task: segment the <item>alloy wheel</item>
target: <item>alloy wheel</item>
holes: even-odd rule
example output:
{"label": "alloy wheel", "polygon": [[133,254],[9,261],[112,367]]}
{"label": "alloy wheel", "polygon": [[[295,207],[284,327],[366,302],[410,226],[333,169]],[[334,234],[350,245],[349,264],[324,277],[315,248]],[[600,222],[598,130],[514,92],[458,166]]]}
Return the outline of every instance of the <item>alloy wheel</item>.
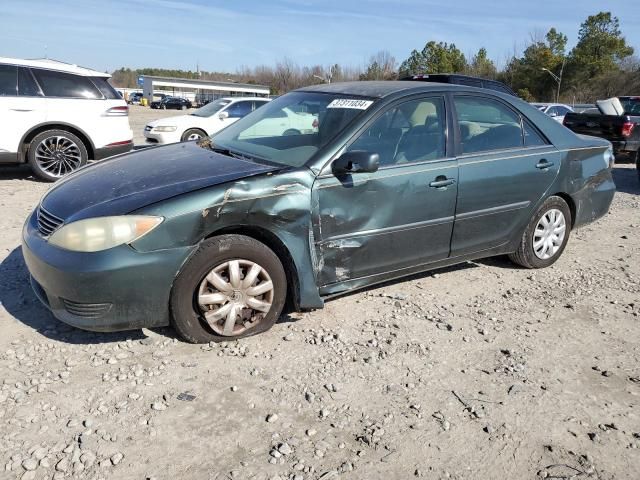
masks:
{"label": "alloy wheel", "polygon": [[79,146],[73,141],[63,136],[52,136],[44,139],[37,145],[35,153],[35,159],[42,170],[53,177],[59,178],[79,168],[82,164],[82,158]]}
{"label": "alloy wheel", "polygon": [[274,299],[274,286],[269,274],[261,265],[248,260],[238,259],[225,262],[213,268],[201,282],[197,292],[197,302],[206,322],[216,334],[224,336],[237,336],[261,322],[270,310]]}
{"label": "alloy wheel", "polygon": [[536,256],[542,260],[546,260],[554,256],[560,249],[563,243],[566,231],[566,222],[564,214],[558,209],[551,209],[544,213],[536,225],[533,235],[533,249]]}
{"label": "alloy wheel", "polygon": [[198,133],[190,133],[192,134],[188,135],[187,140],[188,141],[198,140],[202,138],[202,135]]}

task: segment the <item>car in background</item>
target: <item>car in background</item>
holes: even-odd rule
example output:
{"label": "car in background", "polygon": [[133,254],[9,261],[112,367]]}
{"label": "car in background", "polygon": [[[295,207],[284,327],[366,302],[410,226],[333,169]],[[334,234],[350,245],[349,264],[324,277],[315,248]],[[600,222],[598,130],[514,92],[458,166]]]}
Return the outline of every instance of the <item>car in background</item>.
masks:
{"label": "car in background", "polygon": [[184,110],[192,108],[192,103],[188,100],[184,98],[178,97],[172,97],[166,96],[160,100],[151,102],[149,106],[153,109],[169,109]]}
{"label": "car in background", "polygon": [[[25,224],[21,249],[37,296],[60,320],[87,330],[109,331],[173,325],[181,337],[191,342],[225,342],[260,333],[274,325],[287,303],[299,310],[322,308],[329,298],[416,273],[489,256],[508,254],[514,263],[529,269],[549,267],[561,257],[573,230],[606,215],[615,193],[610,164],[611,144],[599,138],[578,136],[519,98],[485,89],[415,82],[383,81],[321,84],[307,87],[282,95],[205,140],[144,149],[81,171],[45,194]],[[317,127],[296,135],[281,129],[262,136],[248,134],[265,120],[280,120],[285,110],[316,119]]]}
{"label": "car in background", "polygon": [[532,103],[533,106],[539,109],[539,110],[553,118],[560,123],[562,123],[566,114],[575,111],[569,106],[564,104],[554,103]]}
{"label": "car in background", "polygon": [[[164,144],[194,140],[210,135],[233,123],[268,102],[269,98],[245,97],[224,97],[216,100],[186,115],[164,118],[150,122],[144,129],[144,134],[147,143]],[[279,123],[285,123],[284,119]]]}
{"label": "car in background", "polygon": [[488,79],[466,75],[458,74],[449,74],[444,73],[440,74],[422,74],[412,75],[402,78],[403,81],[417,81],[430,82],[445,83],[489,89],[517,97],[517,94],[509,87],[503,83],[495,80]]}
{"label": "car in background", "polygon": [[579,134],[588,135],[603,138],[611,142],[616,156],[625,157],[635,163],[639,179],[640,179],[640,97],[616,97],[605,100],[596,101],[596,110],[588,110],[582,113],[569,113],[565,116],[563,124],[568,128]]}
{"label": "car in background", "polygon": [[127,103],[131,105],[140,105],[141,99],[143,98],[143,94],[140,92],[136,92],[129,94],[128,98]]}
{"label": "car in background", "polygon": [[46,181],[54,181],[80,168],[90,160],[98,160],[131,150],[133,146],[133,134],[129,124],[127,104],[109,83],[109,74],[53,60],[26,60],[0,57],[0,164],[17,164],[28,163],[35,175]]}

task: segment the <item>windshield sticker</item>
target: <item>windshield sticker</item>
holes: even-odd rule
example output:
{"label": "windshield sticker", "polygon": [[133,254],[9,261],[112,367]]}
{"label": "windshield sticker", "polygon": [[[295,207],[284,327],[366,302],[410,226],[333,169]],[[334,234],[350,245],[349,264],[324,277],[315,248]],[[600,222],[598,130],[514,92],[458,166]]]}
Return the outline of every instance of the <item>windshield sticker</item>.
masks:
{"label": "windshield sticker", "polygon": [[350,99],[334,99],[326,108],[337,108],[354,109],[358,109],[365,110],[374,102],[370,100]]}

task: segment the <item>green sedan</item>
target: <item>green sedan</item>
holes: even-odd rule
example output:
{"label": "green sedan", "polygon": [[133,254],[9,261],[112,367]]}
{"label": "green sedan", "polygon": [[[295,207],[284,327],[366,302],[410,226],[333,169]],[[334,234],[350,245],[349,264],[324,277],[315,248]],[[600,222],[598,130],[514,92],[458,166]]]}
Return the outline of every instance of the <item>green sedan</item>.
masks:
{"label": "green sedan", "polygon": [[[357,82],[306,87],[280,97],[209,138],[142,150],[83,168],[55,185],[44,197],[24,226],[22,249],[36,294],[58,319],[81,329],[109,331],[171,325],[189,342],[226,341],[260,333],[271,327],[285,308],[304,310],[322,308],[326,299],[381,282],[469,260],[505,254],[524,268],[544,268],[559,260],[572,230],[606,215],[616,189],[611,176],[612,146],[605,140],[577,135],[521,100],[494,91],[454,85],[405,81],[401,82]],[[288,110],[314,120],[304,132],[262,133],[255,125],[278,121]]]}

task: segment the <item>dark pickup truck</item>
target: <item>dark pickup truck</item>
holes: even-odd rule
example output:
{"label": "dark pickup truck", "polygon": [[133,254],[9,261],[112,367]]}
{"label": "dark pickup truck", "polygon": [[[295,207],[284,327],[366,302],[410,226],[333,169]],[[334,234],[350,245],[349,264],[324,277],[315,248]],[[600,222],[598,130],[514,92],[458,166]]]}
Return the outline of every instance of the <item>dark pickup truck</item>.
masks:
{"label": "dark pickup truck", "polygon": [[628,155],[635,163],[640,177],[640,97],[618,97],[625,113],[621,115],[607,115],[600,113],[567,113],[562,124],[576,133],[604,138],[612,143],[616,155]]}

